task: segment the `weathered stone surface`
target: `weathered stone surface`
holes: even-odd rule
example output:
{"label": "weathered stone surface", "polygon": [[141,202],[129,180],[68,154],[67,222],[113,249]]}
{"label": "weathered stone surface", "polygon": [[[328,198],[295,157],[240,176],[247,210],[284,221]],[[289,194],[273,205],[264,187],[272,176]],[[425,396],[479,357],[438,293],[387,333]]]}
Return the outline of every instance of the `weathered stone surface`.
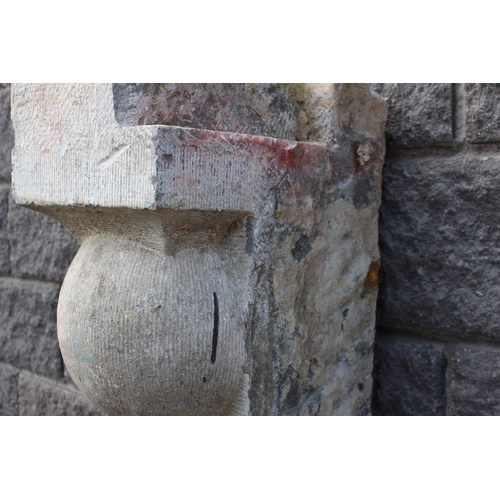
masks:
{"label": "weathered stone surface", "polygon": [[[319,414],[369,414],[378,259],[377,238],[377,211],[380,200],[380,171],[383,163],[385,104],[362,85],[319,85],[300,102],[289,94],[283,109],[279,87],[277,102],[264,98],[264,111],[253,115],[244,96],[241,109],[228,99],[227,88],[184,94],[186,101],[155,91],[143,101],[123,106],[128,127],[116,122],[111,85],[71,85],[13,85],[13,111],[16,140],[14,155],[14,195],[19,202],[63,221],[82,244],[66,276],[59,303],[58,327],[62,353],[73,378],[91,400],[112,414]],[[248,120],[246,131],[314,139],[315,144],[239,133],[231,130],[241,117]],[[179,114],[160,116],[163,109],[156,101],[172,99]],[[222,126],[221,118],[227,118],[227,131],[198,129]],[[164,122],[199,127],[187,128],[159,125]],[[294,112],[302,106],[312,112],[304,116]],[[246,88],[234,86],[234,100]]]}
{"label": "weathered stone surface", "polygon": [[10,103],[10,90],[9,86],[4,88],[0,88],[0,181],[9,181],[11,173],[11,153],[14,142],[14,138],[10,113],[11,106]]}
{"label": "weathered stone surface", "polygon": [[500,84],[496,83],[473,83],[465,84],[466,98],[466,139],[471,142],[485,142],[500,141]]}
{"label": "weathered stone surface", "polygon": [[295,140],[298,116],[301,110],[300,103],[304,103],[304,84],[234,84],[214,83],[208,84],[172,83],[168,84],[134,83],[113,84],[115,118],[120,123],[127,126],[148,125],[166,125],[243,133]]}
{"label": "weathered stone surface", "polygon": [[6,275],[10,274],[10,247],[8,235],[7,224],[8,205],[10,189],[8,185],[0,185],[0,275]]}
{"label": "weathered stone surface", "polygon": [[382,84],[369,84],[373,89],[387,100],[389,105],[388,112],[386,136],[388,149],[393,148],[413,148],[433,146],[445,143],[450,143],[453,139],[452,114],[452,84],[442,84],[384,83]]}
{"label": "weathered stone surface", "polygon": [[9,202],[9,210],[7,220],[7,230],[10,249],[10,258],[11,274],[16,277],[29,278],[62,282],[69,266],[78,249],[78,243],[68,230],[59,222],[47,216],[19,206],[10,195]]}
{"label": "weathered stone surface", "polygon": [[[351,178],[340,187],[336,186],[327,191],[322,199],[325,206],[317,208],[315,224],[312,218],[304,217],[302,223],[312,223],[309,229],[285,225],[281,226],[271,219],[255,237],[253,281],[257,282],[252,307],[252,319],[247,344],[251,357],[249,368],[252,383],[250,394],[252,415],[280,414],[291,415],[354,415],[369,413],[371,390],[371,371],[373,355],[375,292],[365,287],[365,279],[372,261],[377,260],[375,211],[378,190],[374,181],[372,202],[356,206],[358,180]],[[301,249],[301,260],[297,259],[297,248]]]}
{"label": "weathered stone surface", "polygon": [[500,338],[498,304],[500,300],[500,235],[497,230],[500,220],[500,192],[499,158],[474,158],[458,156],[451,159],[388,161],[384,168],[383,187],[383,201],[380,212],[381,283],[379,297],[378,324],[385,329],[439,336]]}
{"label": "weathered stone surface", "polygon": [[500,349],[496,347],[480,346],[468,346],[466,347],[458,347],[453,350],[450,361],[451,365],[449,390],[450,406],[449,414],[458,415],[500,415]]}
{"label": "weathered stone surface", "polygon": [[59,383],[22,371],[19,375],[19,414],[22,416],[100,416],[104,415],[101,411],[94,407],[86,397],[78,390],[73,387]]}
{"label": "weathered stone surface", "polygon": [[18,398],[18,381],[19,371],[16,369],[4,363],[0,363],[0,416],[14,416],[19,415]]}
{"label": "weathered stone surface", "polygon": [[378,334],[375,345],[373,383],[373,399],[372,406],[374,415],[396,416],[423,415],[445,415],[446,409],[446,371],[447,361],[445,355],[439,350],[424,341],[416,343],[410,341],[392,340],[388,334],[382,339]]}
{"label": "weathered stone surface", "polygon": [[21,369],[25,369],[54,379],[62,377],[62,362],[56,335],[56,309],[59,286],[52,284],[21,280],[10,278],[0,278],[0,302],[2,306],[0,310],[0,360]]}

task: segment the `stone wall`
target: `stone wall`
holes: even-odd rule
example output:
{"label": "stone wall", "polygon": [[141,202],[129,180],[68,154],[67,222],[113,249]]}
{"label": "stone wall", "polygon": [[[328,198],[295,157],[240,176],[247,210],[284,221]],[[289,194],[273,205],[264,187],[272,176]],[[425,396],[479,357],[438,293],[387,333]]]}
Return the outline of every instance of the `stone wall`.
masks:
{"label": "stone wall", "polygon": [[64,367],[56,336],[56,312],[59,289],[67,269],[79,245],[69,232],[59,223],[48,217],[17,205],[11,195],[11,152],[14,140],[10,116],[10,85],[0,83],[0,415],[97,415],[101,414],[74,385]]}
{"label": "stone wall", "polygon": [[[499,254],[496,227],[500,213],[498,196],[500,148],[500,86],[484,84],[374,84],[373,88],[390,102],[387,129],[387,159],[384,169],[383,202],[380,214],[380,242],[382,261],[375,356],[373,411],[375,415],[466,415],[500,414],[500,385],[497,381],[500,370],[500,333],[496,326],[498,295]],[[10,117],[10,90],[8,84],[0,85],[0,415],[94,415],[99,413],[78,390],[64,369],[56,338],[55,314],[59,287],[78,246],[70,233],[54,220],[18,206],[10,195],[10,155],[13,139]]]}
{"label": "stone wall", "polygon": [[373,415],[500,415],[500,337],[498,307],[500,300],[500,236],[497,230],[500,216],[500,84],[372,84],[373,88],[388,100],[389,110],[386,134],[387,154],[383,174],[383,198],[380,214],[380,246],[382,263],[377,316],[378,329],[375,352]]}

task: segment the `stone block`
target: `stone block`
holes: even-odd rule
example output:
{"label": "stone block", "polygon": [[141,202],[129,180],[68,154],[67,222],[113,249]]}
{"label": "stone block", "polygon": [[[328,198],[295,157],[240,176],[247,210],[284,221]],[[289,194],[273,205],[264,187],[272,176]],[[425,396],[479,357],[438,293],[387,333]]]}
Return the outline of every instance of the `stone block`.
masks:
{"label": "stone block", "polygon": [[386,132],[387,148],[413,148],[433,146],[453,142],[452,109],[452,84],[435,83],[431,84],[397,83],[383,83],[381,84],[369,84],[373,89],[387,100],[389,105]]}
{"label": "stone block", "polygon": [[465,84],[466,100],[466,139],[471,142],[492,142],[500,140],[500,84],[496,83],[471,83]]}
{"label": "stone block", "polygon": [[443,353],[430,344],[415,343],[396,340],[381,340],[379,336],[375,345],[373,383],[373,398],[372,407],[374,415],[394,416],[425,415],[445,415],[446,407],[446,368],[447,362]]}
{"label": "stone block", "polygon": [[6,87],[4,89],[0,88],[0,181],[9,181],[11,173],[11,153],[14,142],[14,138],[12,124],[10,116],[11,105],[10,104],[10,88]]}
{"label": "stone block", "polygon": [[457,347],[453,350],[450,361],[450,381],[449,388],[450,408],[449,412],[454,415],[500,415],[500,351],[499,347],[475,346]]}
{"label": "stone block", "polygon": [[10,245],[11,274],[17,277],[62,282],[69,266],[78,249],[78,244],[70,232],[59,222],[43,214],[24,208],[17,204],[11,196],[9,200],[8,225],[8,233]]}
{"label": "stone block", "polygon": [[0,363],[0,416],[14,416],[19,415],[18,398],[18,381],[19,371],[16,369],[6,364]]}
{"label": "stone block", "polygon": [[52,378],[59,378],[63,376],[62,359],[60,353],[56,335],[56,310],[59,285],[7,278],[0,278],[0,302],[2,306],[0,310],[0,361],[8,363],[20,369],[25,369]]}
{"label": "stone block", "polygon": [[[111,415],[159,415],[364,415],[369,414],[378,263],[377,223],[384,149],[385,102],[370,92],[368,85],[278,85],[263,96],[264,86],[212,85],[113,86],[106,84],[21,84],[11,86],[16,143],[13,158],[13,194],[18,203],[59,219],[82,244],[63,282],[58,307],[58,337],[71,377],[92,402]],[[12,263],[22,245],[12,248]]]}
{"label": "stone block", "polygon": [[500,179],[499,172],[500,158],[477,158],[457,156],[451,159],[394,160],[386,163],[383,175],[383,198],[380,214],[381,277],[378,306],[378,325],[384,329],[441,336],[500,338],[498,304],[500,300],[500,235],[497,229],[500,222]]}
{"label": "stone block", "polygon": [[10,272],[10,249],[7,226],[8,207],[9,195],[10,190],[8,185],[0,185],[0,275],[8,275]]}
{"label": "stone block", "polygon": [[86,397],[78,390],[72,386],[55,383],[54,381],[42,378],[23,371],[19,376],[19,414],[22,416],[93,416],[104,415],[101,411],[94,407]]}

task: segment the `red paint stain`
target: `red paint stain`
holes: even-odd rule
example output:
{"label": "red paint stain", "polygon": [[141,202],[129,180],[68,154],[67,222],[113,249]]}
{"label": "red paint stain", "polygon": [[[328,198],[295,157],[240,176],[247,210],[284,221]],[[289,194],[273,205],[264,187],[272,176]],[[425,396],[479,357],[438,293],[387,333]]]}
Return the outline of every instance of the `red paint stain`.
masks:
{"label": "red paint stain", "polygon": [[217,140],[221,140],[228,143],[234,147],[252,155],[259,156],[265,156],[270,160],[276,159],[279,169],[290,169],[294,170],[303,166],[305,162],[309,163],[317,159],[324,154],[324,146],[317,144],[290,141],[282,139],[278,139],[261,136],[256,136],[224,132],[220,132],[204,130],[195,133],[195,137],[186,141],[184,146],[202,146],[204,142],[209,142]]}
{"label": "red paint stain", "polygon": [[177,139],[172,138],[173,142],[177,143],[177,147],[198,149],[210,152],[246,157],[252,162],[256,162],[267,165],[267,173],[270,179],[274,179],[277,185],[281,186],[281,197],[295,197],[313,193],[318,189],[328,164],[328,152],[324,144],[290,141],[281,139],[228,132],[194,129],[176,129],[171,131]]}

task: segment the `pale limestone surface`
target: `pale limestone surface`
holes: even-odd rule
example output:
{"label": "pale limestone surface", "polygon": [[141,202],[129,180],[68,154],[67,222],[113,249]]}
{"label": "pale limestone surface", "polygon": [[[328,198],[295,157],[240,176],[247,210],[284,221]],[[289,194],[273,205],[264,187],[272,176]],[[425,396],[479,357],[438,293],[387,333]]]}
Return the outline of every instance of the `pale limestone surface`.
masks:
{"label": "pale limestone surface", "polygon": [[[59,219],[82,243],[63,284],[58,307],[58,335],[64,359],[75,382],[92,402],[110,414],[210,415],[235,414],[368,414],[370,397],[376,287],[369,269],[378,260],[377,223],[384,144],[385,104],[364,85],[292,85],[275,87],[285,103],[286,118],[282,107],[260,99],[260,129],[252,122],[253,132],[268,133],[273,124],[285,123],[285,139],[205,129],[207,118],[223,111],[244,129],[253,102],[242,101],[241,88],[228,85],[194,92],[191,128],[161,125],[161,106],[178,105],[166,97],[156,106],[152,124],[126,127],[115,120],[120,102],[111,84],[21,85],[12,86],[13,120],[16,141],[13,156],[13,193],[19,203]],[[213,101],[202,94],[204,90],[220,96]],[[143,108],[146,97],[134,95]],[[315,140],[320,142],[296,142],[291,138]],[[200,95],[205,109],[196,110]]]}

